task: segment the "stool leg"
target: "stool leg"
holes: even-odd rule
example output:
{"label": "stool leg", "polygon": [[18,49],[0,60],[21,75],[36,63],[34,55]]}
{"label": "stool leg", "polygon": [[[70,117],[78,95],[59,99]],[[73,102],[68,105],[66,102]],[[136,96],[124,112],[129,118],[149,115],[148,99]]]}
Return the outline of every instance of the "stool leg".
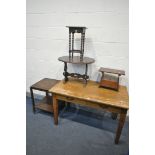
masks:
{"label": "stool leg", "polygon": [[72,33],[72,57],[73,59],[73,55],[74,45],[74,33]]}
{"label": "stool leg", "polygon": [[30,87],[31,96],[33,108],[33,113],[37,112],[36,111],[35,106],[35,102],[33,93],[33,89],[31,88]]}
{"label": "stool leg", "polygon": [[69,32],[69,58],[71,58],[71,32]]}
{"label": "stool leg", "polygon": [[48,104],[50,103],[48,95],[48,91],[46,91],[46,100]]}

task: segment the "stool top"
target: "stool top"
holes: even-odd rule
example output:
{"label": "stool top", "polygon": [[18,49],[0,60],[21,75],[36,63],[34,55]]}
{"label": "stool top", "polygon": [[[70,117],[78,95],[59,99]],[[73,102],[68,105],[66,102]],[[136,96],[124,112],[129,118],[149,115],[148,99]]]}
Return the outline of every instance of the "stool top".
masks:
{"label": "stool top", "polygon": [[101,72],[105,72],[115,74],[121,75],[125,75],[125,71],[123,70],[119,70],[115,69],[105,68],[102,67],[98,70]]}
{"label": "stool top", "polygon": [[81,26],[65,26],[69,28],[74,28],[75,29],[80,28],[87,29],[87,27]]}
{"label": "stool top", "polygon": [[32,90],[33,89],[44,91],[47,91],[52,88],[55,84],[59,82],[59,80],[53,79],[45,78],[41,80],[31,86]]}
{"label": "stool top", "polygon": [[86,27],[78,26],[65,26],[69,28],[69,32],[72,33],[85,33],[85,31],[87,28]]}

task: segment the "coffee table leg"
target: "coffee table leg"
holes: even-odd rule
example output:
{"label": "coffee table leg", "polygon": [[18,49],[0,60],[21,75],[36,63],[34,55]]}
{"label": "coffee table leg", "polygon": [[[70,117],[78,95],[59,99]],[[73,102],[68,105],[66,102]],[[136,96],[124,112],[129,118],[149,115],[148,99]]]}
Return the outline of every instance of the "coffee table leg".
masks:
{"label": "coffee table leg", "polygon": [[120,115],[119,122],[116,134],[115,140],[115,144],[118,144],[121,134],[125,121],[126,117],[126,111],[125,113],[121,113]]}
{"label": "coffee table leg", "polygon": [[34,114],[36,110],[35,109],[35,103],[34,99],[33,90],[34,89],[30,88],[31,96],[33,108],[33,112]]}
{"label": "coffee table leg", "polygon": [[53,94],[53,110],[54,120],[54,124],[57,125],[58,125],[58,100],[56,99],[56,95]]}

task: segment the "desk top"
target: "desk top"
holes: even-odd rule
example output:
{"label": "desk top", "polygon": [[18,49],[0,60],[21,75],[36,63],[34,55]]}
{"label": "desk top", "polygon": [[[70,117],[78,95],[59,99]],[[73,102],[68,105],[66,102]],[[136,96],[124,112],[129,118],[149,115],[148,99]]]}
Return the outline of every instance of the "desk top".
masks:
{"label": "desk top", "polygon": [[76,64],[90,64],[96,61],[92,58],[87,57],[83,57],[82,61],[80,58],[80,56],[75,56],[72,58],[71,56],[71,58],[68,56],[61,56],[63,57],[59,57],[58,60],[64,62]]}
{"label": "desk top", "polygon": [[99,88],[99,83],[89,80],[87,84],[88,85],[83,85],[82,81],[70,79],[67,83],[65,83],[62,81],[58,82],[55,86],[50,89],[49,92],[50,92],[61,95],[72,97],[83,100],[90,101],[102,104],[110,105],[116,107],[127,109],[129,108],[128,101],[128,96],[127,89],[125,86],[121,86],[119,87],[119,91],[116,91],[103,88]]}

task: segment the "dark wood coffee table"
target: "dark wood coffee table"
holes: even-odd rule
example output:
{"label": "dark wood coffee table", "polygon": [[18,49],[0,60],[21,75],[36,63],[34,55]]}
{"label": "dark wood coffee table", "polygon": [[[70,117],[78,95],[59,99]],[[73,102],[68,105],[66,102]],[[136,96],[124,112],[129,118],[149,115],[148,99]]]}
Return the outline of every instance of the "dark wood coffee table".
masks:
{"label": "dark wood coffee table", "polygon": [[[41,80],[34,84],[30,87],[31,96],[33,108],[33,111],[35,114],[36,108],[39,109],[49,112],[53,112],[53,106],[51,100],[52,100],[52,96],[50,94],[49,89],[50,89],[57,83],[58,83],[59,80],[53,79],[45,78]],[[40,101],[38,102],[40,103],[35,104],[34,93],[33,95],[33,90],[37,90],[42,91],[46,93],[46,96]]]}

